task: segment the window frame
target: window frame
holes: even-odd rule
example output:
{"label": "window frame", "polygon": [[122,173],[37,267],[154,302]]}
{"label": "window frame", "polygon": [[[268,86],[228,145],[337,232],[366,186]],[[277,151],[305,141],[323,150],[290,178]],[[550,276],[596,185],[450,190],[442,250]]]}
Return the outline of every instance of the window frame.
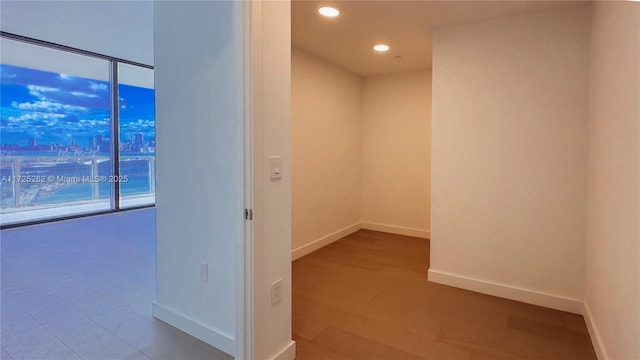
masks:
{"label": "window frame", "polygon": [[[154,66],[77,48],[37,39],[4,31],[0,31],[0,38],[3,38],[24,43],[31,45],[44,47],[65,52],[99,59],[108,61],[109,65],[109,76],[110,86],[109,90],[110,100],[110,145],[111,169],[112,176],[115,178],[120,178],[120,134],[119,89],[118,64],[124,64],[154,70]],[[105,214],[155,207],[155,203],[146,205],[121,207],[120,186],[119,182],[111,182],[110,210],[101,210],[71,215],[64,215],[7,224],[0,224],[0,229],[11,228],[63,220],[72,219]]]}

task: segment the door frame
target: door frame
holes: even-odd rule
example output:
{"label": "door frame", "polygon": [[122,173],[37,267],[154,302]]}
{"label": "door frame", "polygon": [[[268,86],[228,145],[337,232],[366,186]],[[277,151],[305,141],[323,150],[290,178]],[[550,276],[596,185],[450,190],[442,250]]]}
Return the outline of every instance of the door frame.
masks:
{"label": "door frame", "polygon": [[242,14],[242,41],[243,63],[243,129],[244,193],[243,198],[245,213],[243,241],[238,242],[237,256],[238,260],[236,283],[237,292],[239,300],[236,317],[236,359],[254,359],[254,316],[253,299],[254,281],[253,277],[254,271],[254,234],[252,214],[253,210],[253,185],[254,181],[253,170],[254,148],[253,125],[253,110],[252,69],[253,65],[252,46],[252,1],[241,1],[240,5]]}

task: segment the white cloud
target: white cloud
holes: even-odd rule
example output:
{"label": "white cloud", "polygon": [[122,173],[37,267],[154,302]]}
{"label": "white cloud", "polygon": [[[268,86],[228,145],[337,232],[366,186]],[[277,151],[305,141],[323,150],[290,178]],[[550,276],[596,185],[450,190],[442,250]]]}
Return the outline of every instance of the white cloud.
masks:
{"label": "white cloud", "polygon": [[95,91],[106,91],[108,90],[108,86],[106,84],[102,84],[91,82],[90,88]]}
{"label": "white cloud", "polygon": [[72,79],[72,76],[62,73],[60,73],[59,76],[60,79],[64,80],[68,80]]}
{"label": "white cloud", "polygon": [[98,98],[100,97],[94,94],[90,94],[82,92],[71,92],[71,94],[78,97],[94,98]]}
{"label": "white cloud", "polygon": [[104,126],[109,125],[109,119],[95,120],[97,119],[81,119],[79,122],[80,124],[90,126]]}
{"label": "white cloud", "polygon": [[44,94],[42,93],[53,92],[57,92],[61,90],[58,88],[54,88],[41,86],[31,85],[27,85],[30,94],[37,97],[41,100],[45,100],[46,98]]}
{"label": "white cloud", "polygon": [[31,85],[27,85],[27,87],[30,91],[45,92],[57,92],[61,90],[58,88],[47,87],[41,86]]}
{"label": "white cloud", "polygon": [[154,136],[155,128],[155,120],[149,120],[139,119],[135,122],[127,123],[121,123],[121,128],[123,133],[143,133],[147,136]]}
{"label": "white cloud", "polygon": [[57,114],[37,112],[32,113],[28,113],[24,114],[18,117],[9,117],[8,120],[10,122],[22,122],[36,120],[47,120],[51,119],[53,120],[67,117],[63,114]]}
{"label": "white cloud", "polygon": [[64,110],[65,111],[86,111],[87,109],[83,107],[77,106],[67,105],[59,103],[46,100],[41,100],[31,103],[27,102],[25,103],[21,103],[13,102],[12,105],[14,107],[23,110],[46,110],[51,112]]}

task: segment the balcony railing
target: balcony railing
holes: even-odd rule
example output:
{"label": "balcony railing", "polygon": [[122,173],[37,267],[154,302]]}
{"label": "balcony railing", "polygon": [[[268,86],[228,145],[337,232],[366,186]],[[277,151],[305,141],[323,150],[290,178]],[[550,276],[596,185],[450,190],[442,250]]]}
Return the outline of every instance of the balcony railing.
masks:
{"label": "balcony railing", "polygon": [[[3,216],[10,213],[81,205],[85,204],[110,202],[113,183],[120,187],[120,206],[149,205],[155,203],[155,155],[120,155],[120,176],[116,178],[111,172],[111,158],[97,155],[15,156],[3,154],[0,163],[0,205]],[[21,218],[29,217],[25,213]]]}

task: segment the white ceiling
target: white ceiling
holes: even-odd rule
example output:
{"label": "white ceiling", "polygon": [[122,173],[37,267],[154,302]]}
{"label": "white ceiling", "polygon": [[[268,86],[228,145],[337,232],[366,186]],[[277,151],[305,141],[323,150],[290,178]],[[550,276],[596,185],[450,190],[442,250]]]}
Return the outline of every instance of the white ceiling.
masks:
{"label": "white ceiling", "polygon": [[153,1],[147,1],[10,1],[0,0],[0,30],[15,34],[86,50],[106,55],[150,65],[154,65],[154,34]]}
{"label": "white ceiling", "polygon": [[[426,69],[431,68],[431,36],[433,31],[437,29],[546,10],[553,8],[578,4],[580,1],[402,1],[398,0],[378,1],[338,1],[293,0],[292,5],[292,45],[363,76]],[[342,13],[336,18],[330,19],[318,15],[317,8],[327,5],[334,6]],[[387,54],[373,53],[372,45],[382,42],[386,43],[392,48]]]}

